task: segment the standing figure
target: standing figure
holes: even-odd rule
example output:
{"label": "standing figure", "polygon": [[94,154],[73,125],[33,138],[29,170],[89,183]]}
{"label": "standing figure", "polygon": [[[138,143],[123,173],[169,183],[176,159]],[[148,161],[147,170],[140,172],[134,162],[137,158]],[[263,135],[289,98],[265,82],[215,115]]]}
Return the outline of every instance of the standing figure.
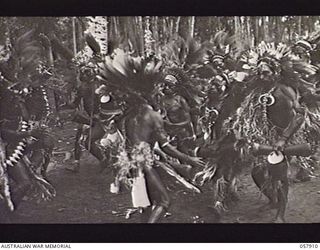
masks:
{"label": "standing figure", "polygon": [[[32,130],[30,119],[30,114],[26,100],[26,96],[29,91],[29,87],[32,82],[44,79],[39,75],[38,68],[41,63],[42,55],[41,57],[42,47],[38,42],[33,30],[30,30],[13,41],[11,54],[6,61],[1,62],[0,66],[2,75],[0,97],[0,107],[1,133],[2,145],[1,160],[2,168],[6,170],[9,182],[1,187],[6,187],[2,195],[5,199],[9,209],[12,211],[17,207],[25,195],[31,196],[36,195],[45,199],[49,199],[55,195],[55,189],[42,176],[36,173],[35,169],[37,168],[29,158],[34,140],[42,137],[41,132],[39,136],[36,130]],[[8,202],[9,193],[13,201]],[[1,212],[6,211],[5,207]]]}
{"label": "standing figure", "polygon": [[[252,176],[257,185],[270,201],[270,205],[278,210],[274,222],[285,222],[285,214],[288,198],[288,190],[289,186],[287,173],[289,160],[292,155],[298,156],[301,164],[308,168],[308,161],[302,157],[310,155],[315,143],[310,140],[310,131],[319,131],[317,117],[308,107],[305,103],[300,102],[299,95],[305,96],[308,94],[313,103],[319,98],[305,86],[305,82],[300,80],[299,73],[308,72],[312,73],[313,67],[298,60],[293,60],[290,49],[282,44],[277,45],[261,43],[256,50],[249,51],[247,55],[242,57],[246,67],[252,70],[246,82],[233,86],[228,97],[223,100],[218,127],[220,136],[231,131],[238,138],[245,138],[251,145],[253,154],[248,154],[248,158],[254,167],[252,171]],[[310,119],[310,123],[304,123],[306,117]]]}
{"label": "standing figure", "polygon": [[185,98],[177,93],[177,89],[176,84],[179,84],[177,78],[173,75],[169,74],[164,77],[165,83],[163,93],[164,94],[161,100],[161,107],[163,111],[164,120],[166,129],[171,137],[176,138],[176,143],[179,150],[186,153],[190,150],[190,142],[195,139],[195,133],[192,121],[191,119],[190,108]]}
{"label": "standing figure", "polygon": [[[82,70],[80,70],[80,78],[81,84],[79,88],[75,99],[73,103],[69,104],[68,106],[77,110],[73,118],[73,121],[79,123],[78,129],[76,134],[75,145],[75,164],[74,168],[69,168],[67,169],[76,172],[80,171],[81,144],[83,143],[86,148],[90,151],[90,153],[100,161],[100,165],[102,169],[104,168],[107,160],[105,154],[97,144],[99,141],[105,134],[104,128],[100,118],[101,100],[99,95],[95,93],[97,88],[97,81],[95,78],[95,74],[94,69],[84,66]],[[81,112],[81,108],[84,110]]]}
{"label": "standing figure", "polygon": [[148,223],[154,223],[159,221],[163,214],[170,204],[170,199],[164,184],[158,173],[156,162],[154,156],[154,146],[156,141],[165,153],[189,164],[195,167],[203,167],[203,163],[199,158],[190,156],[181,152],[169,143],[167,134],[164,128],[164,122],[160,114],[154,110],[150,104],[154,101],[149,99],[152,95],[155,85],[159,80],[159,72],[161,64],[154,59],[143,59],[139,57],[132,57],[125,52],[121,53],[119,52],[113,59],[109,58],[100,73],[106,84],[119,89],[127,94],[126,103],[128,109],[125,113],[123,125],[121,130],[125,140],[118,154],[118,160],[116,164],[119,168],[118,178],[131,186],[133,203],[134,207],[143,207],[151,213],[148,219]]}
{"label": "standing figure", "polygon": [[55,143],[53,138],[50,134],[51,130],[49,127],[49,123],[52,118],[52,114],[50,106],[46,89],[44,85],[38,86],[31,86],[28,88],[28,92],[24,97],[24,102],[30,118],[29,119],[30,126],[38,131],[34,135],[36,140],[28,148],[27,153],[33,165],[37,167],[36,171],[40,172],[42,176],[46,176],[47,167],[48,167]]}

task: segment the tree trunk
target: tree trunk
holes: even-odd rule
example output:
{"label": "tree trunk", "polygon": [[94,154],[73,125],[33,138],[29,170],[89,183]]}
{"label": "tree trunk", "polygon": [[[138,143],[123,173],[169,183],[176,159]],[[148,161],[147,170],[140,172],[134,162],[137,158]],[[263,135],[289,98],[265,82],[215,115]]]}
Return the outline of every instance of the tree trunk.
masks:
{"label": "tree trunk", "polygon": [[75,56],[77,53],[77,47],[76,34],[76,30],[75,17],[72,17],[72,26],[73,42],[73,52]]}
{"label": "tree trunk", "polygon": [[152,16],[152,23],[151,27],[156,43],[157,43],[161,42],[159,40],[158,25],[158,16],[154,16],[153,18]]}
{"label": "tree trunk", "polygon": [[259,38],[260,33],[259,30],[260,32],[259,21],[259,17],[255,17],[255,32],[256,30],[255,35],[254,44],[257,45],[258,45],[260,41],[260,36]]}
{"label": "tree trunk", "polygon": [[264,37],[265,37],[265,41],[268,42],[272,42],[272,39],[270,38],[269,29],[269,18],[270,17],[266,16],[264,18],[265,21],[264,22],[263,28],[265,32]]}
{"label": "tree trunk", "polygon": [[76,21],[77,33],[76,31],[77,35],[77,45],[78,50],[82,50],[83,49],[85,45],[84,34],[84,30],[82,26],[81,20],[77,19]]}
{"label": "tree trunk", "polygon": [[253,39],[251,29],[251,24],[250,20],[251,22],[251,17],[247,16],[249,17],[246,17],[247,33],[247,37],[249,44],[250,47],[253,46]]}
{"label": "tree trunk", "polygon": [[278,24],[279,26],[278,19],[281,17],[273,16],[273,26],[272,31],[274,34],[274,38],[277,43],[279,40],[279,35],[281,34],[280,31],[280,26],[279,28]]}
{"label": "tree trunk", "polygon": [[140,38],[139,45],[139,55],[142,56],[144,55],[144,35],[143,22],[143,18],[144,17],[140,16],[138,18],[138,23],[139,31],[138,33]]}
{"label": "tree trunk", "polygon": [[241,31],[241,27],[240,18],[239,16],[235,16],[234,19],[234,29],[235,33],[234,31],[236,37],[241,40],[242,40]]}
{"label": "tree trunk", "polygon": [[195,17],[193,16],[191,16],[188,21],[190,22],[188,22],[189,26],[188,24],[189,28],[189,32],[187,33],[189,33],[189,37],[193,38],[194,37],[195,21]]}
{"label": "tree trunk", "polygon": [[294,20],[290,20],[289,23],[288,27],[287,25],[288,29],[289,37],[289,41],[290,43],[293,37],[293,27],[292,26],[294,22]]}
{"label": "tree trunk", "polygon": [[300,37],[302,34],[302,16],[298,16],[298,33]]}
{"label": "tree trunk", "polygon": [[181,17],[179,29],[179,35],[186,40],[187,38],[188,40],[189,35],[189,31],[188,29],[189,25],[188,21],[188,17]]}
{"label": "tree trunk", "polygon": [[179,16],[178,16],[176,21],[175,34],[178,34],[179,32],[180,21],[181,17]]}
{"label": "tree trunk", "polygon": [[170,37],[172,37],[174,32],[174,21],[171,17],[169,20],[169,27],[170,33]]}
{"label": "tree trunk", "polygon": [[260,42],[264,40],[265,40],[265,34],[264,25],[265,21],[263,16],[261,17],[259,17],[259,40]]}
{"label": "tree trunk", "polygon": [[120,35],[120,33],[118,27],[118,21],[116,16],[113,17],[114,32],[114,37],[119,37]]}
{"label": "tree trunk", "polygon": [[166,24],[167,20],[166,21],[167,17],[163,17],[162,22],[162,30],[163,38],[164,42],[167,42],[168,35],[167,22]]}

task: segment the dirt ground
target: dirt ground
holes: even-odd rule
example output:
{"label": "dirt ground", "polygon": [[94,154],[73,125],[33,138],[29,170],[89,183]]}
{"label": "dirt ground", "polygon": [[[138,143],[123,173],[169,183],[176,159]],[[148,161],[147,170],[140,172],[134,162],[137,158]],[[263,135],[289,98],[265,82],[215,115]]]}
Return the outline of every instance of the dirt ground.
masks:
{"label": "dirt ground", "polygon": [[[109,188],[112,181],[111,173],[106,172],[100,173],[98,162],[85,151],[81,161],[81,169],[79,173],[73,173],[65,170],[69,163],[63,163],[64,155],[57,154],[53,159],[48,172],[48,179],[56,189],[57,195],[52,201],[37,203],[33,201],[24,201],[17,210],[11,223],[43,223],[47,224],[54,223],[138,223],[142,221],[139,212],[132,213],[129,219],[125,217],[127,210],[131,208],[130,190],[123,189],[119,195],[110,193]],[[231,207],[219,219],[213,209],[212,193],[209,186],[203,187],[201,195],[193,193],[177,182],[171,177],[167,176],[168,189],[172,199],[172,204],[168,212],[161,222],[166,223],[270,223],[275,215],[275,210],[263,211],[260,207],[266,204],[266,199],[260,195],[249,174],[243,174],[240,179],[239,194],[240,200]],[[320,223],[320,217],[320,182],[319,178],[314,178],[308,182],[291,184],[289,194],[289,199],[286,217],[287,223]],[[75,130],[74,125],[68,124],[64,128],[56,131],[55,136],[57,142],[55,151],[71,150],[73,145]]]}

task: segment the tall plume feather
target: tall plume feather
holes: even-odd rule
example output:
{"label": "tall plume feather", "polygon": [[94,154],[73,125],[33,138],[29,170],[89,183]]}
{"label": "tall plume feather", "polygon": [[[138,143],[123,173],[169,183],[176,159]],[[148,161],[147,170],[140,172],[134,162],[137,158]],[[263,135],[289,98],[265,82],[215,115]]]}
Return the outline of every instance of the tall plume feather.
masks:
{"label": "tall plume feather", "polygon": [[106,56],[104,64],[100,68],[99,72],[99,76],[104,80],[106,85],[110,85],[119,89],[124,90],[129,94],[137,95],[141,97],[146,94],[150,93],[153,89],[155,84],[160,78],[161,61],[157,61],[154,59],[146,59],[142,57],[133,57],[127,52],[121,49],[117,49],[114,54],[113,58]]}
{"label": "tall plume feather", "polygon": [[101,53],[101,49],[99,44],[95,39],[91,33],[87,33],[86,35],[85,33],[85,38],[86,42],[88,45],[92,50],[95,54],[99,54]]}
{"label": "tall plume feather", "polygon": [[169,41],[162,47],[158,53],[158,56],[162,58],[165,64],[170,67],[177,67],[182,68],[186,70],[199,67],[200,65],[204,64],[206,55],[208,48],[207,44],[202,44],[196,40],[192,38],[186,40],[179,36],[176,36]]}
{"label": "tall plume feather", "polygon": [[12,52],[10,60],[13,65],[14,63],[13,71],[18,70],[19,75],[26,75],[32,71],[34,72],[42,59],[42,46],[40,42],[36,39],[33,28],[32,29],[19,36],[12,44]]}
{"label": "tall plume feather", "polygon": [[72,51],[62,44],[56,36],[53,36],[51,40],[52,47],[55,52],[56,52],[64,58],[69,61],[71,61],[74,56],[72,52]]}

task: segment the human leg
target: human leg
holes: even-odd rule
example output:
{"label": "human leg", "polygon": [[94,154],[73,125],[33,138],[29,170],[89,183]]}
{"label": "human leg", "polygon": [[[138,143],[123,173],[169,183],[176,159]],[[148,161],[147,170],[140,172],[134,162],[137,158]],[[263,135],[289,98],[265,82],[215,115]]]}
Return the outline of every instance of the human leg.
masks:
{"label": "human leg", "polygon": [[75,135],[74,152],[74,167],[72,168],[68,168],[66,169],[75,172],[79,172],[80,168],[81,149],[81,142],[80,142],[82,134],[83,134],[83,125],[81,124],[79,124],[77,128],[76,137]]}
{"label": "human leg", "polygon": [[275,218],[275,222],[285,222],[285,213],[288,200],[288,196],[289,182],[287,174],[288,166],[286,161],[284,161],[278,164],[274,165],[273,165],[270,171],[271,178],[277,201],[277,212]]}
{"label": "human leg", "polygon": [[155,207],[151,212],[150,216],[148,220],[148,223],[155,223],[159,222],[160,219],[163,214],[168,208],[170,204],[170,198],[164,185],[160,177],[155,168],[147,168],[145,170],[147,186],[148,193],[150,197],[150,200],[152,200],[156,206]]}
{"label": "human leg", "polygon": [[268,178],[269,173],[267,168],[262,166],[256,166],[252,169],[251,174],[252,178],[255,183],[262,193],[268,198],[269,202],[269,204],[274,204],[276,203],[272,190],[272,186],[270,181]]}
{"label": "human leg", "polygon": [[8,174],[10,178],[12,178],[16,185],[14,189],[12,190],[11,195],[12,200],[16,208],[18,206],[31,187],[31,181],[29,173],[27,169],[27,167],[26,163],[22,160],[21,160],[13,166],[8,168]]}
{"label": "human leg", "polygon": [[89,135],[86,141],[86,146],[89,150],[90,148],[90,153],[94,156],[99,160],[101,161],[104,157],[102,150],[96,145],[96,142],[103,137],[105,133],[103,128],[101,124],[97,122],[95,122],[91,128],[91,132],[89,127]]}

